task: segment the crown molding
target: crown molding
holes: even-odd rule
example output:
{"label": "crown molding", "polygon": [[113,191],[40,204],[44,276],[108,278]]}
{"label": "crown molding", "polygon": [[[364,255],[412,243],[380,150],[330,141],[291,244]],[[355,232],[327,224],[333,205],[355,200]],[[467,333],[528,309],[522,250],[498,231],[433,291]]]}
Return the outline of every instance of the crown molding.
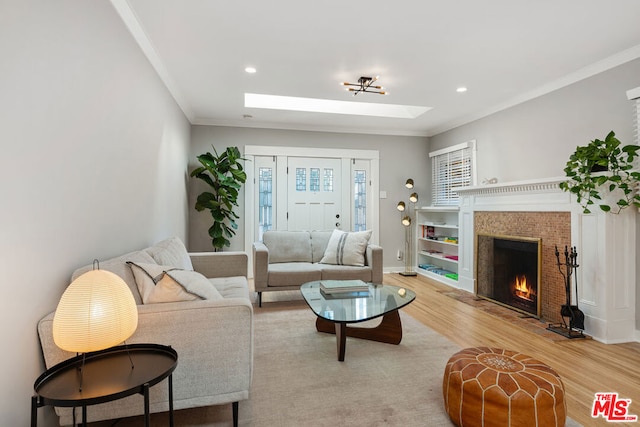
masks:
{"label": "crown molding", "polygon": [[110,0],[113,6],[127,28],[130,32],[137,43],[174,99],[189,121],[192,123],[195,115],[189,104],[170,74],[160,57],[155,47],[146,33],[139,20],[136,14],[127,0]]}
{"label": "crown molding", "polygon": [[428,135],[430,137],[469,123],[515,106],[555,91],[580,81],[609,70],[634,60],[640,58],[640,45],[637,45],[595,63],[582,68],[574,72],[554,81],[524,93],[505,102],[465,117],[431,129]]}
{"label": "crown molding", "polygon": [[284,123],[275,123],[246,120],[226,120],[202,118],[197,118],[190,122],[194,125],[221,126],[232,127],[266,129],[303,131],[320,132],[358,134],[377,135],[421,137],[427,137],[427,131],[414,131],[399,129],[382,129],[360,128],[355,128],[324,126],[317,126],[300,124]]}

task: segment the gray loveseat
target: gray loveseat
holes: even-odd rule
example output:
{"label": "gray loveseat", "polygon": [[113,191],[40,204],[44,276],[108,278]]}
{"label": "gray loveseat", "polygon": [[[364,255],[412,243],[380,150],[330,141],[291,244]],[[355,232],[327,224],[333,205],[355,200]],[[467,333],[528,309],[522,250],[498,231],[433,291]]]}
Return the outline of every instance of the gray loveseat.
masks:
{"label": "gray loveseat", "polygon": [[364,265],[340,265],[320,262],[323,258],[333,231],[268,231],[264,233],[262,242],[254,242],[252,247],[255,290],[258,294],[258,301],[261,306],[263,292],[299,289],[301,285],[307,282],[319,280],[351,280],[356,279],[374,283],[382,283],[383,275],[383,252],[382,247],[372,244],[367,244],[364,254]]}
{"label": "gray loveseat", "polygon": [[[139,318],[137,330],[127,342],[169,345],[178,352],[178,363],[173,375],[174,408],[179,409],[233,403],[234,425],[237,421],[238,401],[248,399],[253,367],[253,310],[249,295],[247,277],[247,254],[238,252],[198,253],[188,254],[180,239],[172,238],[145,249],[100,262],[100,269],[112,271],[122,277],[130,288],[138,305]],[[220,295],[214,299],[144,304],[128,261],[142,265],[157,264],[195,270],[208,278]],[[88,421],[96,421],[144,414],[144,404],[142,395],[135,395],[117,401],[91,406],[87,410]],[[53,341],[52,328],[54,312],[39,321],[38,332],[47,368],[76,355],[60,350]],[[165,381],[150,389],[150,412],[168,411],[168,389]],[[61,425],[72,425],[71,408],[55,408]],[[86,266],[75,271],[72,280],[93,267]]]}

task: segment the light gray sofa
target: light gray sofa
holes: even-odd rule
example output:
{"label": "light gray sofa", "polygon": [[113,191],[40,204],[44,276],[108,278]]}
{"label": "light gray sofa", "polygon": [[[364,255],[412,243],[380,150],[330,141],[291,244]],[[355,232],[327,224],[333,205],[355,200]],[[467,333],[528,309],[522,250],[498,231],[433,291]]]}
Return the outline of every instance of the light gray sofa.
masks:
{"label": "light gray sofa", "polygon": [[265,231],[262,242],[254,242],[252,247],[255,290],[258,294],[259,307],[262,301],[262,292],[289,290],[299,289],[302,284],[312,281],[321,280],[352,280],[356,279],[374,283],[382,283],[383,275],[383,248],[377,245],[367,244],[364,256],[364,266],[346,265],[340,265],[321,263],[333,231]]}
{"label": "light gray sofa", "polygon": [[[235,423],[237,425],[238,401],[248,399],[253,370],[253,311],[247,281],[248,254],[237,252],[198,253],[188,254],[179,238],[171,238],[145,249],[99,263],[101,269],[112,271],[122,277],[130,288],[138,305],[139,320],[137,330],[127,342],[169,345],[178,352],[178,363],[173,375],[174,409],[179,409],[232,403]],[[138,263],[152,263],[195,270],[209,279],[219,292],[220,296],[214,299],[147,304],[143,304],[132,270],[127,261]],[[135,395],[120,400],[87,407],[88,421],[115,419],[144,414],[143,396]],[[38,332],[47,369],[75,355],[61,350],[53,341],[52,328],[54,312],[39,321]],[[168,388],[165,380],[150,389],[150,412],[168,411]],[[55,408],[61,425],[72,425],[71,408]],[[73,272],[72,280],[93,267],[86,266]]]}

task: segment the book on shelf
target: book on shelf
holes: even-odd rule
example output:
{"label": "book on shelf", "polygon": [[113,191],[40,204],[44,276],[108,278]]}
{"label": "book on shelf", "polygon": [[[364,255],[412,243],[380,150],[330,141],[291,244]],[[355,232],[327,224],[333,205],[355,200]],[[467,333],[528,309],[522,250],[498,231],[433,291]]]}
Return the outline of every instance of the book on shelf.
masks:
{"label": "book on shelf", "polygon": [[368,284],[361,280],[324,280],[320,282],[320,290],[324,293],[333,295],[337,294],[350,293],[368,293],[369,289]]}
{"label": "book on shelf", "polygon": [[423,226],[423,238],[432,239],[436,238],[435,237],[435,228],[432,226]]}
{"label": "book on shelf", "polygon": [[447,277],[453,280],[458,280],[458,274],[435,265],[427,264],[420,264],[418,267],[423,270],[439,275]]}

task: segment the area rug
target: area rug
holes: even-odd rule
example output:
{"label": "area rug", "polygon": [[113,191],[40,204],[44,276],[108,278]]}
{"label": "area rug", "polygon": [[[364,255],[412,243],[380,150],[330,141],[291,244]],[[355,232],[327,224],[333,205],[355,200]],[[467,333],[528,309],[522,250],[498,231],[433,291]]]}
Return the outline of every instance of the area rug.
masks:
{"label": "area rug", "polygon": [[[453,426],[444,409],[442,394],[442,377],[446,363],[450,356],[460,350],[458,346],[401,311],[403,338],[399,346],[352,338],[347,338],[345,362],[337,361],[336,340],[335,335],[316,332],[314,315],[301,300],[286,304],[264,304],[271,307],[256,308],[254,312],[255,342],[254,373],[250,399],[239,403],[239,425],[244,426],[269,427],[330,426]],[[176,427],[212,427],[232,425],[231,405],[175,411]],[[140,417],[95,426],[132,427],[142,425]],[[152,415],[152,426],[168,426],[167,413]]]}

